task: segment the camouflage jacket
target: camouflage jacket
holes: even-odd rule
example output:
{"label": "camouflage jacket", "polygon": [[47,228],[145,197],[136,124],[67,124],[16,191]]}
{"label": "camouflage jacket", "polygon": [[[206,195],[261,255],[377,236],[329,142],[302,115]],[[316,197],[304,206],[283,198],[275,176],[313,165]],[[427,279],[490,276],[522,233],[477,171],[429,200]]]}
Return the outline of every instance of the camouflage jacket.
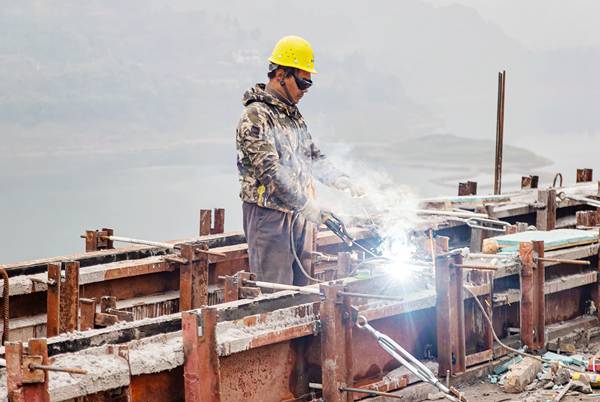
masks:
{"label": "camouflage jacket", "polygon": [[314,143],[303,118],[295,105],[290,105],[277,95],[266,89],[265,84],[258,84],[245,92],[243,99],[244,108],[236,132],[237,163],[241,188],[240,196],[243,201],[256,204],[260,206],[287,212],[300,209],[314,193],[313,177],[328,185],[332,185],[341,174],[321,153]]}

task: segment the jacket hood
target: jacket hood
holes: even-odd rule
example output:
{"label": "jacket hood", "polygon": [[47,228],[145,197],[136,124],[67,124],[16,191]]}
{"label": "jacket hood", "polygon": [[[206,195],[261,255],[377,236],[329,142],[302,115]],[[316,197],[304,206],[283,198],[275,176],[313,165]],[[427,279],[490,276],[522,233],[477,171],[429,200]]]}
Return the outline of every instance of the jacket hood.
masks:
{"label": "jacket hood", "polygon": [[255,102],[262,102],[273,106],[283,111],[288,115],[293,116],[300,113],[295,105],[290,105],[280,99],[274,94],[266,90],[266,84],[259,83],[248,89],[243,96],[243,103],[245,107]]}

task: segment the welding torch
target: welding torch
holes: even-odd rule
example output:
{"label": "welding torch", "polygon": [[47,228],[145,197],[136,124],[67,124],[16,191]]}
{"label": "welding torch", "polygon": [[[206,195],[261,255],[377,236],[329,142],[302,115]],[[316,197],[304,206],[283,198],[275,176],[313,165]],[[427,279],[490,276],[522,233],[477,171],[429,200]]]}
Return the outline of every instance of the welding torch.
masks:
{"label": "welding torch", "polygon": [[355,246],[366,253],[374,257],[380,257],[379,255],[358,243],[354,239],[348,232],[345,225],[341,219],[337,216],[331,212],[322,212],[322,220],[326,227],[339,237],[349,248]]}

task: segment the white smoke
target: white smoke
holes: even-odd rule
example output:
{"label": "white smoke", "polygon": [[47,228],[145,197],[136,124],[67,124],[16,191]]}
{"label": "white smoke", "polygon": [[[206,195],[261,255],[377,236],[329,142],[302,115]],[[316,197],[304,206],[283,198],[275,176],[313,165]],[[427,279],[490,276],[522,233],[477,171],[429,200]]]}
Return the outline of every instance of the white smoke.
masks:
{"label": "white smoke", "polygon": [[333,165],[341,171],[350,176],[353,182],[365,192],[365,196],[360,198],[352,198],[349,193],[330,189],[319,186],[316,199],[321,207],[338,215],[344,220],[347,226],[368,226],[375,227],[382,240],[380,250],[383,256],[398,261],[408,261],[415,250],[412,240],[412,235],[417,219],[416,212],[418,201],[416,193],[408,186],[395,182],[390,174],[379,166],[374,166],[356,157],[357,151],[347,144],[327,144],[327,157]]}

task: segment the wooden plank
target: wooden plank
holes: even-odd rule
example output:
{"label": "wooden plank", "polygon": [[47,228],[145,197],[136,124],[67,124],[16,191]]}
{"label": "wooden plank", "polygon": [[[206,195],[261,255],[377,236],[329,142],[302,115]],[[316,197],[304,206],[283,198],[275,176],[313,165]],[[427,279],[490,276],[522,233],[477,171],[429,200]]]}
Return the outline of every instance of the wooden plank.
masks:
{"label": "wooden plank", "polygon": [[[48,372],[41,369],[44,381],[41,383],[29,384],[24,387],[24,392],[25,400],[29,402],[50,402],[50,396],[48,390]],[[47,342],[45,338],[38,338],[28,340],[28,354],[42,357],[41,365],[48,365],[49,363],[47,349]]]}
{"label": "wooden plank", "polygon": [[48,265],[48,269],[47,276],[49,284],[47,292],[47,310],[46,333],[48,337],[56,336],[59,332],[60,322],[60,297],[61,275],[61,267],[60,263],[52,263]]}

